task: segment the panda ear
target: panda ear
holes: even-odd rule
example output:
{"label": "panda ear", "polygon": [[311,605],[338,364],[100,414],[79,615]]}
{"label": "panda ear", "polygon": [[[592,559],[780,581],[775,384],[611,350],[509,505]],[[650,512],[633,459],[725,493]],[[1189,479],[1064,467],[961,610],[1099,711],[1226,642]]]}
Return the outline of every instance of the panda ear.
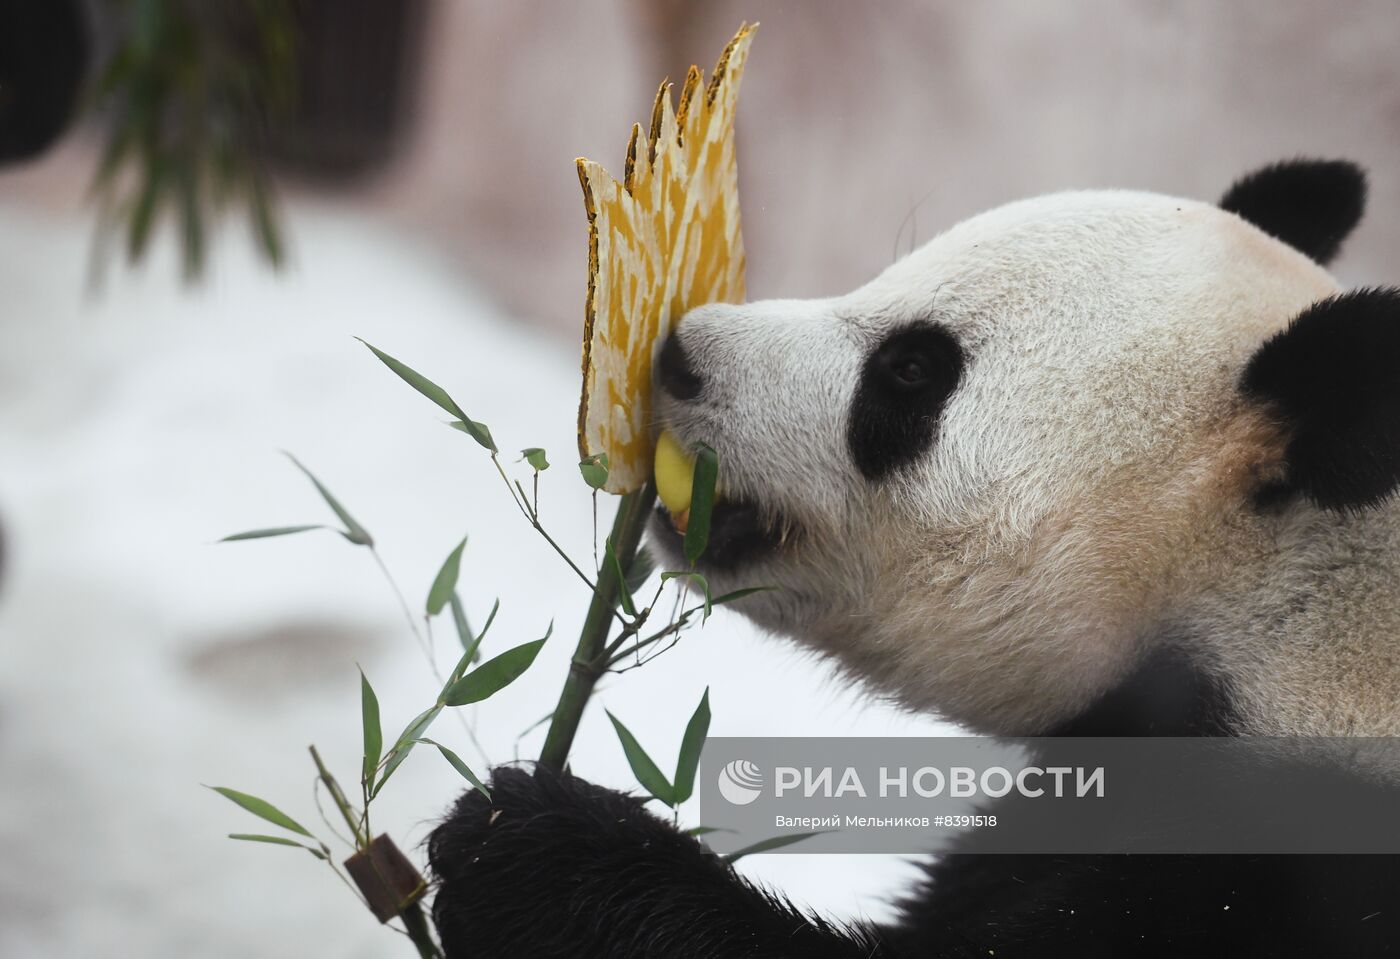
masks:
{"label": "panda ear", "polygon": [[1287,431],[1286,485],[1324,508],[1348,512],[1378,505],[1400,485],[1400,288],[1365,289],[1329,298],[1309,307],[1257,350],[1245,369],[1240,385],[1247,396],[1268,404],[1281,419]]}
{"label": "panda ear", "polygon": [[1220,207],[1239,216],[1265,232],[1325,265],[1336,256],[1342,243],[1363,216],[1367,189],[1365,172],[1350,161],[1297,159],[1274,164],[1248,174],[1235,182],[1220,201]]}

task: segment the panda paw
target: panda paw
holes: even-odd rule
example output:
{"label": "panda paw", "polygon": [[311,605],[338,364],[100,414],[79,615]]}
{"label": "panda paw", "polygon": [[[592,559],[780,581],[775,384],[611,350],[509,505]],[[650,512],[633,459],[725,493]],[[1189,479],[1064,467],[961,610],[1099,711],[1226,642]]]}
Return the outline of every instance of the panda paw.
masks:
{"label": "panda paw", "polygon": [[474,788],[463,793],[429,839],[429,863],[442,884],[489,881],[504,899],[520,894],[534,895],[548,888],[556,891],[576,889],[599,864],[655,839],[660,831],[670,842],[681,838],[645,810],[640,800],[566,774],[559,774],[540,768],[532,772],[518,767],[498,767],[492,772],[490,799]]}
{"label": "panda paw", "polygon": [[490,801],[475,789],[464,794],[428,840],[429,862],[439,885],[432,912],[447,956],[497,957],[607,956],[614,959],[666,956],[672,959],[765,955],[813,957],[878,956],[865,932],[849,932],[809,918],[740,879],[726,861],[710,853],[700,842],[647,811],[639,799],[563,774],[504,767],[493,770]]}
{"label": "panda paw", "polygon": [[[645,911],[635,900],[654,898],[655,891],[636,887],[639,874],[664,884],[668,858],[705,862],[704,848],[646,811],[640,800],[566,774],[502,767],[493,771],[490,801],[476,789],[465,792],[429,839],[429,862],[439,884],[433,914],[448,955],[465,954],[469,946],[474,956],[517,955],[547,956],[595,954],[583,944],[593,936],[618,934],[618,916],[607,919],[611,931],[597,926],[622,905],[612,899],[632,900],[631,912]],[[642,935],[643,917],[633,916],[634,928]]]}

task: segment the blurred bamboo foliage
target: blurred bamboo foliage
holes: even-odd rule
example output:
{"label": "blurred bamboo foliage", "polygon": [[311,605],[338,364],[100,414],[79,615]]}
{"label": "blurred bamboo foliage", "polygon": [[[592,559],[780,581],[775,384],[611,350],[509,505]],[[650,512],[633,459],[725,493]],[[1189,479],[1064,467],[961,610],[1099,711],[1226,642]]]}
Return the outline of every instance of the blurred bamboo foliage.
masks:
{"label": "blurred bamboo foliage", "polygon": [[191,282],[203,276],[208,256],[208,240],[214,225],[231,212],[246,211],[258,251],[275,268],[285,261],[285,242],[268,161],[272,128],[293,109],[297,90],[295,5],[287,0],[108,0],[116,4],[119,28],[110,54],[98,73],[91,106],[106,123],[106,142],[91,189],[99,211],[93,266],[101,271],[119,239],[131,264],[143,260],[159,221],[168,215],[177,224],[184,277]]}

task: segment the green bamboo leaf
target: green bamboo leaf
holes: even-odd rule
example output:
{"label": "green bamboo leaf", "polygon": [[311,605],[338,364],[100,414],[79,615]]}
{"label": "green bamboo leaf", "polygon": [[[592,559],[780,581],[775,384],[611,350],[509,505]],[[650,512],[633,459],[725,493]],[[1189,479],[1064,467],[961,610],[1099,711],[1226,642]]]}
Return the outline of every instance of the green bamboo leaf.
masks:
{"label": "green bamboo leaf", "polygon": [[749,855],[770,851],[800,842],[811,837],[828,833],[835,830],[823,830],[804,833],[773,837],[742,848],[723,857],[728,862],[732,864]]}
{"label": "green bamboo leaf", "polygon": [[704,597],[702,607],[705,620],[711,615],[713,603],[711,599],[709,584],[703,575],[694,571],[668,571],[661,574],[661,578],[663,582],[673,579],[685,579],[698,584]]}
{"label": "green bamboo leaf", "polygon": [[454,685],[461,680],[467,669],[475,659],[479,658],[476,648],[472,645],[465,649],[445,681],[439,696],[439,701],[443,703]]}
{"label": "green bamboo leaf", "polygon": [[718,455],[708,446],[701,444],[695,449],[696,458],[692,482],[692,497],[683,544],[684,554],[691,566],[695,565],[707,547],[718,472]]}
{"label": "green bamboo leaf", "polygon": [[702,696],[702,700],[691,717],[685,730],[678,758],[674,786],[675,805],[685,802],[692,794],[701,752],[707,736],[711,718],[707,688]]}
{"label": "green bamboo leaf", "polygon": [[551,634],[553,622],[542,639],[520,645],[502,653],[473,670],[448,688],[442,700],[445,705],[458,706],[483,701],[511,683],[528,669]]}
{"label": "green bamboo leaf", "polygon": [[779,590],[774,586],[755,587],[743,588],[726,593],[712,600],[712,606],[719,606],[734,602],[747,596],[758,593]]}
{"label": "green bamboo leaf", "polygon": [[249,197],[252,224],[255,238],[264,255],[274,268],[280,267],[284,260],[284,253],[274,201],[267,176],[255,169],[249,183],[250,192]]}
{"label": "green bamboo leaf", "polygon": [[633,735],[611,712],[606,712],[613,725],[630,767],[638,782],[654,797],[668,806],[676,806],[674,788]]}
{"label": "green bamboo leaf", "polygon": [[281,845],[304,849],[317,858],[323,860],[327,858],[324,852],[319,849],[300,842],[282,837],[254,834],[234,833],[228,834],[228,838],[241,841]]}
{"label": "green bamboo leaf", "polygon": [[488,429],[484,424],[472,420],[443,388],[395,358],[360,339],[369,350],[404,381],[444,410],[458,419],[451,425],[469,435],[485,448],[494,453],[497,449]]}
{"label": "green bamboo leaf", "polygon": [[522,451],[523,458],[536,472],[541,472],[548,469],[550,464],[548,463],[545,450],[541,448],[527,448]]}
{"label": "green bamboo leaf", "polygon": [[472,636],[458,597],[453,593],[454,618],[457,622],[458,633],[463,643],[463,652],[444,684],[440,698],[445,697],[452,686],[460,680],[468,667],[480,659],[479,646],[494,619],[499,603],[498,599],[480,635]]}
{"label": "green bamboo leaf", "polygon": [[586,484],[594,490],[599,490],[606,484],[609,473],[609,462],[607,454],[599,453],[586,458],[579,463],[579,470]]}
{"label": "green bamboo leaf", "polygon": [[458,636],[461,647],[465,650],[471,646],[474,636],[462,602],[458,593],[454,590],[449,598],[449,605],[452,615],[455,630]]}
{"label": "green bamboo leaf", "polygon": [[142,257],[148,243],[162,191],[162,185],[165,178],[165,164],[157,159],[148,159],[145,181],[135,207],[128,227],[127,244],[128,260],[134,263]]}
{"label": "green bamboo leaf", "polygon": [[[712,599],[709,604],[711,608],[735,602],[745,597],[756,593],[772,591],[778,591],[781,587],[771,586],[753,587],[739,589]],[[706,604],[703,602],[682,612],[682,620],[687,619],[691,614],[706,610]]]}
{"label": "green bamboo leaf", "polygon": [[443,563],[432,584],[427,600],[426,607],[428,616],[435,616],[441,613],[443,609],[450,601],[459,579],[461,557],[468,540],[464,537]]}
{"label": "green bamboo leaf", "polygon": [[498,597],[494,602],[493,606],[481,631],[476,637],[476,642],[478,643],[485,638],[495,620],[500,607],[500,601]]}
{"label": "green bamboo leaf", "polygon": [[268,802],[257,797],[226,787],[209,787],[256,816],[283,828],[310,838],[315,838],[305,828]]}
{"label": "green bamboo leaf", "polygon": [[389,753],[378,781],[371,791],[371,798],[375,797],[396,769],[401,765],[416,744],[444,708],[440,702],[421,713],[411,721],[398,738]]}
{"label": "green bamboo leaf", "polygon": [[451,601],[455,625],[463,648],[463,653],[444,687],[444,696],[447,688],[460,679],[468,666],[480,660],[480,646],[493,624],[500,606],[499,598],[494,603],[492,609],[480,633],[473,636],[458,595],[454,591]]}
{"label": "green bamboo leaf", "polygon": [[734,830],[719,827],[697,826],[685,831],[687,835],[697,838],[706,835],[719,832],[732,833]]}
{"label": "green bamboo leaf", "polygon": [[458,636],[460,644],[464,652],[470,650],[474,652],[475,639],[463,605],[459,595],[454,590],[449,599],[449,605],[452,615],[455,630]]}
{"label": "green bamboo leaf", "polygon": [[484,784],[459,756],[449,748],[431,739],[421,739],[420,742],[436,746],[445,759],[455,768],[458,773],[489,800],[492,798],[489,790]]}
{"label": "green bamboo leaf", "polygon": [[290,535],[307,531],[327,529],[332,528],[318,524],[316,525],[305,525],[271,528],[257,529],[230,535],[223,538],[218,542],[232,542]]}
{"label": "green bamboo leaf", "polygon": [[375,772],[379,764],[382,752],[383,738],[378,699],[362,669],[361,674],[363,750],[362,776],[365,783],[373,785]]}
{"label": "green bamboo leaf", "polygon": [[361,338],[356,338],[396,374],[416,390],[447,412],[455,416],[458,420],[465,421],[471,420],[456,402],[443,388],[389,354],[385,353]]}
{"label": "green bamboo leaf", "polygon": [[[462,654],[442,685],[442,692],[437,694],[440,702],[456,684],[468,667],[482,657],[482,637],[486,635],[486,630],[482,630],[481,636],[473,637],[466,620],[466,613],[462,613],[461,622],[458,623],[458,636],[463,637]],[[454,605],[452,616],[456,620],[456,615],[462,608],[462,602],[453,592],[452,599]],[[491,615],[496,615],[496,610],[492,609]],[[487,627],[491,624],[487,619]],[[496,601],[498,606],[501,601]]]}
{"label": "green bamboo leaf", "polygon": [[187,280],[196,279],[203,270],[205,258],[205,234],[200,200],[198,168],[192,165],[182,170],[179,178],[183,243],[182,247],[185,276]]}
{"label": "green bamboo leaf", "polygon": [[326,503],[345,525],[347,530],[342,533],[347,540],[358,545],[373,546],[374,540],[368,531],[356,521],[340,503],[309,469],[307,469],[292,453],[284,451],[285,454],[298,469],[311,481]]}
{"label": "green bamboo leaf", "polygon": [[[101,99],[128,85],[135,71],[136,61],[134,48],[129,45],[123,45],[115,52],[107,65],[100,74],[94,90],[95,97]],[[122,132],[128,129],[129,125],[122,125],[117,132]]]}
{"label": "green bamboo leaf", "polygon": [[494,440],[486,425],[477,421],[468,420],[464,421],[452,421],[447,425],[470,436],[484,447],[493,452],[497,452]]}
{"label": "green bamboo leaf", "polygon": [[610,537],[605,542],[605,557],[604,562],[610,566],[619,584],[618,598],[623,611],[630,616],[637,616],[637,611],[633,595],[628,585],[619,560],[613,547],[612,541]]}
{"label": "green bamboo leaf", "polygon": [[266,843],[302,848],[308,848],[298,841],[283,837],[255,834],[247,834],[236,833],[228,834],[228,838],[236,840]]}
{"label": "green bamboo leaf", "polygon": [[228,833],[228,838],[241,841],[263,843],[287,846],[303,849],[319,860],[328,861],[328,856],[323,849],[285,838],[258,834]]}
{"label": "green bamboo leaf", "polygon": [[[97,194],[107,187],[135,145],[135,131],[131,125],[123,125],[112,132],[110,140],[104,150],[90,189],[91,194]],[[104,77],[102,81],[103,86],[109,83],[108,78]],[[113,67],[117,67],[118,63],[114,60]],[[112,71],[108,71],[108,77],[112,76]]]}

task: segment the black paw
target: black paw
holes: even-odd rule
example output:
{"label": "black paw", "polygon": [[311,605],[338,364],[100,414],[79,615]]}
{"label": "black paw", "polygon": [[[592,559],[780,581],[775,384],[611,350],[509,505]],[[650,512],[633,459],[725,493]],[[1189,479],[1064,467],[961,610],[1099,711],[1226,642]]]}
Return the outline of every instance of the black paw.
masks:
{"label": "black paw", "polygon": [[503,767],[493,771],[490,801],[474,790],[464,794],[429,839],[429,862],[439,885],[432,911],[446,954],[476,959],[582,957],[687,959],[802,956],[806,959],[881,955],[866,937],[811,920],[739,879],[725,861],[708,852],[702,844],[646,810],[640,800],[568,775]]}
{"label": "black paw", "polygon": [[[614,897],[627,896],[626,910],[636,932],[642,936],[659,889],[645,887],[695,870],[708,873],[709,882],[730,882],[728,867],[695,841],[644,809],[640,800],[566,774],[502,767],[493,771],[490,802],[477,790],[465,792],[429,839],[429,862],[440,885],[433,912],[448,955],[471,948],[473,956],[491,956],[508,949],[517,957],[524,945],[532,956],[581,955],[581,938],[599,934],[596,924],[620,905]],[[616,927],[606,933],[610,938],[622,934]]]}
{"label": "black paw", "polygon": [[493,771],[490,801],[477,790],[465,791],[446,818],[429,839],[429,862],[442,883],[489,878],[495,884],[510,884],[523,893],[577,886],[604,861],[633,858],[637,847],[659,840],[678,844],[690,852],[701,853],[703,848],[645,810],[640,800],[569,775],[514,767],[499,767]]}

